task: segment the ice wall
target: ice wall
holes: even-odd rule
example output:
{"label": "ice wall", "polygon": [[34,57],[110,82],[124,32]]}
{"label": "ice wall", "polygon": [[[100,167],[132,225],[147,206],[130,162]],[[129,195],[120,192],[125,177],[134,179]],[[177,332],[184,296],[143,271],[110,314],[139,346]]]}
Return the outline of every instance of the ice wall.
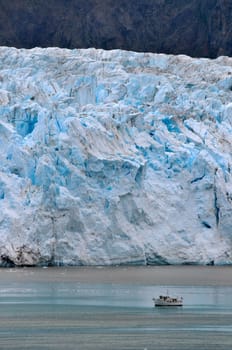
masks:
{"label": "ice wall", "polygon": [[55,48],[24,50],[2,47],[0,51],[0,265],[30,265],[55,264],[85,265],[136,264],[232,264],[232,173],[232,58],[222,57],[215,60],[195,59],[185,56],[178,56],[120,51],[86,50],[68,50]]}

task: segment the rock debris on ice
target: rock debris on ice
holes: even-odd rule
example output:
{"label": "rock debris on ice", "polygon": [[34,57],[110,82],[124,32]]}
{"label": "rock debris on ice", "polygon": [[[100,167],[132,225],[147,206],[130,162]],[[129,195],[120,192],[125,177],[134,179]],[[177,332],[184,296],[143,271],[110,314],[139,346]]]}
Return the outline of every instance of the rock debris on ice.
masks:
{"label": "rock debris on ice", "polygon": [[36,265],[59,264],[82,265],[138,264],[232,264],[232,58],[222,57],[215,60],[190,58],[190,57],[120,51],[86,50],[70,50],[54,48],[27,50],[1,47],[0,55],[0,264],[5,265]]}

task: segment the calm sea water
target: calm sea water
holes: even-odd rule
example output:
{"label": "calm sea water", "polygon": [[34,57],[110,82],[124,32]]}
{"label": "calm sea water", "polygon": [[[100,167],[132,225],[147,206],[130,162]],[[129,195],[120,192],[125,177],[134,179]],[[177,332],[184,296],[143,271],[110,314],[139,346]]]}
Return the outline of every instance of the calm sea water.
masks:
{"label": "calm sea water", "polygon": [[[123,270],[124,277],[128,275],[128,281],[117,279],[116,283],[107,281],[97,282],[93,270],[84,271],[85,278],[67,278],[69,273],[73,274],[76,270],[65,270],[55,279],[58,270],[45,271],[42,278],[39,270],[13,270],[6,276],[4,272],[0,286],[0,349],[78,349],[83,350],[94,349],[173,350],[219,350],[232,350],[232,287],[231,283],[217,285],[216,279],[210,286],[205,283],[196,285],[184,284],[184,277],[181,284],[149,284],[149,280],[143,284],[139,282],[139,277],[136,283],[131,283],[131,269]],[[168,288],[170,294],[184,296],[184,307],[174,308],[154,308],[152,298],[166,292]],[[181,268],[174,273],[182,273]],[[137,273],[135,268],[132,273]],[[170,274],[174,272],[170,268]]]}

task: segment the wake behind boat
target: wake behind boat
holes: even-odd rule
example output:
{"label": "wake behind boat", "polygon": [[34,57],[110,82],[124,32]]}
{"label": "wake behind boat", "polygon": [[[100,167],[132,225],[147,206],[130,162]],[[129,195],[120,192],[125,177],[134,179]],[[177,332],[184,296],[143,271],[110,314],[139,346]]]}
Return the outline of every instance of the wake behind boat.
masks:
{"label": "wake behind boat", "polygon": [[168,295],[161,295],[157,298],[153,298],[154,304],[154,306],[183,306],[183,297],[172,297],[167,294]]}

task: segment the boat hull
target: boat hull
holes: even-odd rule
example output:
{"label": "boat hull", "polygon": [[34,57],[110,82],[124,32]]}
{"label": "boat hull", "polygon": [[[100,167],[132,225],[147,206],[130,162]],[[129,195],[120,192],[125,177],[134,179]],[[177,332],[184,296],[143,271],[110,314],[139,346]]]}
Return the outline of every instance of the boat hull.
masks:
{"label": "boat hull", "polygon": [[179,306],[183,306],[183,303],[177,303],[179,302],[175,303],[164,303],[156,302],[153,304],[157,307],[158,307],[173,306],[171,307],[175,306],[173,307]]}

